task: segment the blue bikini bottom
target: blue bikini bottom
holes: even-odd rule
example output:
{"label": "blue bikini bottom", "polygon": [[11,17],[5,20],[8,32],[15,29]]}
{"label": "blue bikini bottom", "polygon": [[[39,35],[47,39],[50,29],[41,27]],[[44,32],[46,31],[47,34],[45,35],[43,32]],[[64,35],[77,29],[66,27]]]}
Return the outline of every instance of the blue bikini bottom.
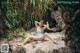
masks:
{"label": "blue bikini bottom", "polygon": [[41,33],[36,34],[38,35],[38,38],[41,38],[43,34]]}

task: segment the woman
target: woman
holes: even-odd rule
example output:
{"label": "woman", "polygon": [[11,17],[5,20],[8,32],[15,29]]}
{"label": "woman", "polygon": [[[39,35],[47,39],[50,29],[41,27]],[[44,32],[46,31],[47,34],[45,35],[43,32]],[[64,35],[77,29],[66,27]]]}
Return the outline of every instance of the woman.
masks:
{"label": "woman", "polygon": [[43,40],[47,37],[48,38],[52,41],[53,41],[53,43],[57,44],[57,42],[53,40],[52,39],[48,34],[49,33],[44,33],[45,28],[46,30],[46,24],[45,26],[42,19],[40,22],[35,21],[35,25],[37,30],[37,36],[29,35],[23,42],[23,43],[17,45],[25,45],[26,43],[29,39],[36,40]]}

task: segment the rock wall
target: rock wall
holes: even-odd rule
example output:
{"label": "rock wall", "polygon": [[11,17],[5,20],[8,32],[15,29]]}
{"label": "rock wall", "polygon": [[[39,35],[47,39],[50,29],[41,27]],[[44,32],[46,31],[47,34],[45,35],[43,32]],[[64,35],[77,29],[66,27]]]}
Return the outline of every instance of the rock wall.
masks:
{"label": "rock wall", "polygon": [[67,24],[66,37],[65,39],[66,45],[72,49],[72,53],[80,53],[80,10],[77,10],[77,11],[74,16],[73,19],[71,19],[69,20],[73,22]]}
{"label": "rock wall", "polygon": [[80,53],[80,35],[79,37],[80,33],[80,25],[79,27],[80,23],[80,6],[79,8],[80,5],[74,5],[72,6],[68,5],[70,6],[63,5],[59,5],[57,10],[55,11],[53,11],[52,15],[52,19],[53,17],[56,21],[57,22],[57,26],[62,29],[62,32],[64,30],[66,37],[65,38],[65,42],[67,46],[71,48],[72,53]]}

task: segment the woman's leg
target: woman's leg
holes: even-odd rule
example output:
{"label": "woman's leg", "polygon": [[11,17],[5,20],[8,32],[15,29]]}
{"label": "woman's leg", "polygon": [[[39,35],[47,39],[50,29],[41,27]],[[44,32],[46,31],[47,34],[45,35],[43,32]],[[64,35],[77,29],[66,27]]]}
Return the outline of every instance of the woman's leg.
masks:
{"label": "woman's leg", "polygon": [[49,35],[48,33],[44,33],[42,37],[41,38],[41,39],[45,39],[46,37],[50,39],[52,41],[54,42],[52,43],[58,44],[57,41],[53,40]]}
{"label": "woman's leg", "polygon": [[27,37],[22,44],[24,45],[25,43],[29,41],[29,39],[36,40],[40,39],[36,36],[33,36],[31,35]]}
{"label": "woman's leg", "polygon": [[33,36],[31,35],[29,36],[20,44],[17,45],[25,45],[29,40],[30,39],[34,40],[38,40],[40,39],[36,36]]}

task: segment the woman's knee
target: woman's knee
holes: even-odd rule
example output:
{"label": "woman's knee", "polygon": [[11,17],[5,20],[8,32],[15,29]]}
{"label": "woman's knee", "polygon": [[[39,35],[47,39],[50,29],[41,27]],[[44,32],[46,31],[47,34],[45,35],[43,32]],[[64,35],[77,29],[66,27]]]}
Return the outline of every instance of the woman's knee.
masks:
{"label": "woman's knee", "polygon": [[45,32],[41,38],[43,39],[47,37],[47,32],[46,34]]}
{"label": "woman's knee", "polygon": [[44,35],[48,35],[48,33],[44,33]]}
{"label": "woman's knee", "polygon": [[30,35],[28,36],[27,37],[27,38],[31,38],[31,35]]}

